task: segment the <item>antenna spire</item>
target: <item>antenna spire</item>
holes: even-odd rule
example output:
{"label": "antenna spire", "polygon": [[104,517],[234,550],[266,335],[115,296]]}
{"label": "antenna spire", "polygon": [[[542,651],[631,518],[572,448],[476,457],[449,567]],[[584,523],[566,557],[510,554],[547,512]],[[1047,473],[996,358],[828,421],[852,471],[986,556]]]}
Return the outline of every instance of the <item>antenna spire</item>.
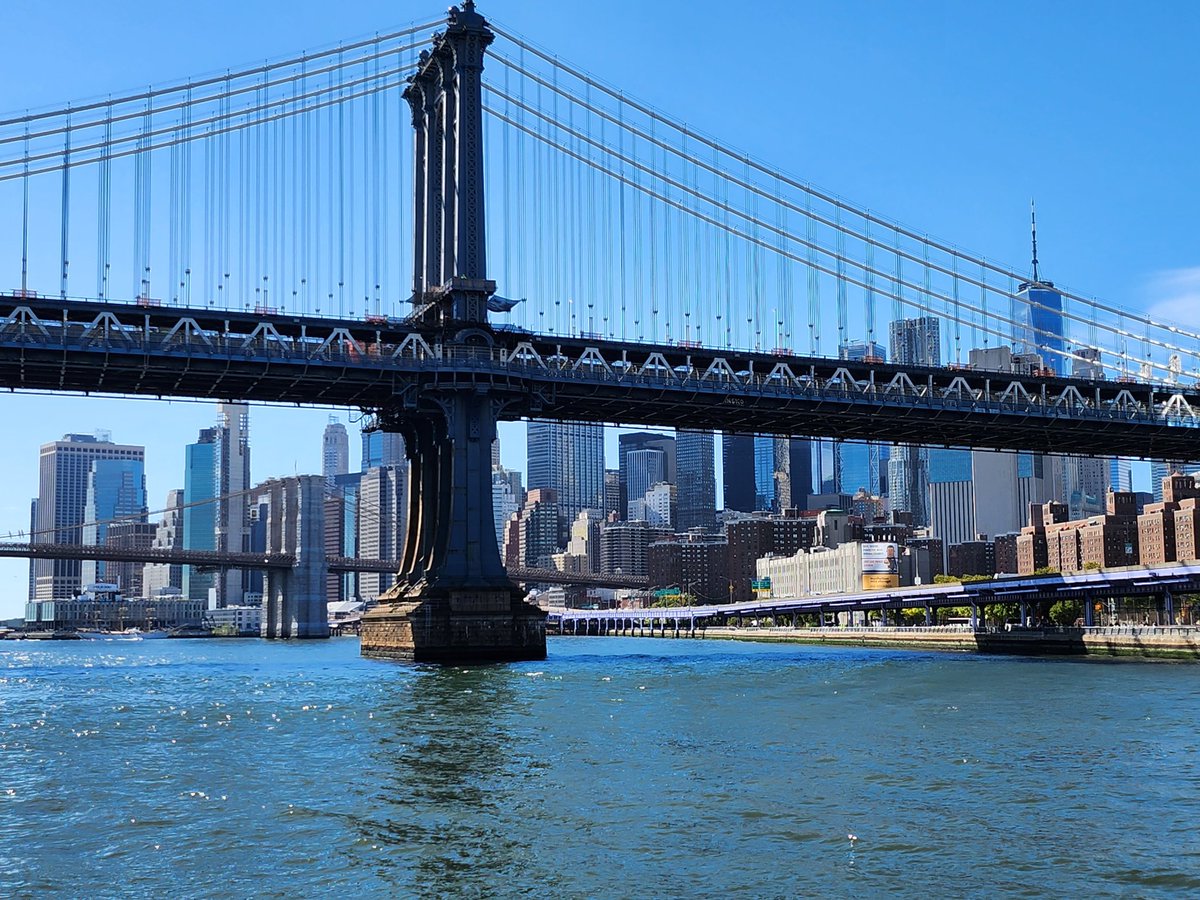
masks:
{"label": "antenna spire", "polygon": [[1032,279],[1035,284],[1039,282],[1036,226],[1036,212],[1034,200],[1031,198],[1031,224],[1032,246]]}

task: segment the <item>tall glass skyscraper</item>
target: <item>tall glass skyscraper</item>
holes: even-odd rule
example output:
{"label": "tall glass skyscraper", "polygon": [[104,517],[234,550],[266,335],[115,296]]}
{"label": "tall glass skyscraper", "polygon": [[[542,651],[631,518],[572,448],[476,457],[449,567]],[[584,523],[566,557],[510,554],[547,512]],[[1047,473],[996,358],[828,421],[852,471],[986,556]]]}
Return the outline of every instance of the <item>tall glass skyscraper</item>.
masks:
{"label": "tall glass skyscraper", "polygon": [[1132,469],[1130,460],[1123,458],[1114,458],[1109,460],[1109,486],[1111,490],[1128,492],[1132,490]]}
{"label": "tall glass skyscraper", "polygon": [[670,435],[653,432],[629,432],[618,436],[618,464],[619,518],[626,519],[629,501],[640,499],[640,495],[635,496],[629,486],[629,454],[641,450],[654,450],[662,452],[663,468],[662,479],[672,484],[676,483],[677,453],[676,438]]}
{"label": "tall glass skyscraper", "polygon": [[890,323],[891,358],[894,363],[901,365],[936,366],[941,365],[940,328],[940,320],[930,315],[916,318],[896,320]]}
{"label": "tall glass skyscraper", "polygon": [[[83,544],[105,545],[110,523],[117,518],[132,523],[145,523],[147,511],[144,459],[132,456],[125,458],[100,458],[92,461],[84,516]],[[109,564],[103,561],[86,560],[81,566],[81,578],[84,586],[90,583],[109,581]]]}
{"label": "tall glass skyscraper", "polygon": [[[122,509],[135,492],[131,490],[123,496],[119,485],[113,486],[110,477],[125,485],[127,473],[131,484],[141,489],[140,506],[132,512],[145,512],[144,480],[134,471],[110,470],[102,466],[98,485],[93,475],[93,465],[98,462],[134,463],[138,467],[144,466],[144,447],[114,444],[106,431],[93,435],[67,434],[62,440],[43,445],[40,450],[39,493],[37,501],[34,542],[81,544],[84,540],[84,523],[96,520],[86,517],[90,489],[94,493],[101,508],[106,505],[105,497],[121,498]],[[83,587],[81,562],[77,560],[34,560],[32,578],[33,599],[44,600],[68,598]],[[92,532],[92,540],[99,540],[98,532]]]}
{"label": "tall glass skyscraper", "polygon": [[723,479],[722,493],[724,510],[747,512],[755,512],[756,504],[755,452],[755,441],[754,436],[724,433],[722,437],[722,457]]}
{"label": "tall glass skyscraper", "polygon": [[754,436],[754,460],[755,510],[770,510],[776,507],[776,486],[775,477],[776,439],[771,436]]}
{"label": "tall glass skyscraper", "polygon": [[[873,495],[885,495],[887,481],[886,462],[889,457],[888,449],[881,444],[856,442],[838,442],[834,460],[837,476],[834,491],[852,494],[861,488]],[[886,361],[886,350],[879,344],[873,341],[844,343],[839,348],[839,357],[850,361]]]}
{"label": "tall glass skyscraper", "polygon": [[[217,546],[216,537],[217,506],[215,502],[218,480],[216,474],[216,442],[218,434],[216,427],[200,430],[198,441],[185,447],[183,530],[183,548],[190,550],[215,550]],[[214,586],[213,573],[201,571],[190,566],[184,566],[182,576],[182,593],[184,597],[208,602],[210,588]]]}
{"label": "tall glass skyscraper", "polygon": [[547,488],[556,492],[561,523],[560,532],[564,534],[567,525],[584,509],[604,509],[604,434],[602,425],[532,421],[527,424],[528,490]]}
{"label": "tall glass skyscraper", "polygon": [[[643,499],[645,494],[655,485],[665,480],[666,464],[666,454],[662,450],[652,449],[641,449],[629,452],[626,456],[627,476],[627,493],[630,504]],[[626,518],[630,517],[627,509]]]}
{"label": "tall glass skyscraper", "polygon": [[677,531],[683,532],[695,527],[710,529],[715,527],[716,517],[715,448],[714,435],[710,432],[678,431],[676,437],[677,469],[679,473],[676,498],[677,514],[675,519]]}
{"label": "tall glass skyscraper", "polygon": [[[891,449],[887,469],[890,506],[894,510],[912,513],[915,526],[923,526],[929,523],[928,485],[929,481],[929,453],[925,448],[908,444],[898,444]],[[890,325],[891,353],[892,362],[900,365],[923,366],[937,366],[941,365],[940,323],[937,318],[928,316],[894,321]]]}
{"label": "tall glass skyscraper", "polygon": [[383,466],[403,466],[406,460],[403,436],[395,433],[387,433],[379,431],[369,432],[364,431],[361,435],[362,455],[360,470],[364,472],[372,468]]}
{"label": "tall glass skyscraper", "polygon": [[1042,357],[1043,365],[1059,375],[1067,374],[1070,370],[1065,355],[1065,339],[1062,296],[1055,288],[1053,282],[1035,281],[1021,284],[1017,295],[1020,302],[1017,306],[1014,329],[1014,343],[1020,347],[1022,353],[1035,353]]}

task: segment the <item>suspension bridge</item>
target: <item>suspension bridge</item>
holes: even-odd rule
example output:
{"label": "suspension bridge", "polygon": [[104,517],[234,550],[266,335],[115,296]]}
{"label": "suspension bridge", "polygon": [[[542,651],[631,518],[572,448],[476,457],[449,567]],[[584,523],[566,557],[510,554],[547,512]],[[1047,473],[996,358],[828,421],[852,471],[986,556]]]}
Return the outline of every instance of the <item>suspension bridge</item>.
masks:
{"label": "suspension bridge", "polygon": [[[365,409],[381,428],[403,434],[411,468],[406,537],[397,586],[364,622],[363,652],[412,660],[526,658],[544,655],[544,615],[523,603],[494,546],[489,454],[497,420],[532,417],[1076,454],[1195,460],[1200,409],[1200,333],[1039,280],[886,219],[699,133],[487,20],[466,0],[445,19],[250,68],[0,120],[0,276],[12,287],[0,294],[0,385],[9,389],[308,403]],[[886,361],[874,350],[891,330],[914,319],[932,324],[940,337],[911,358]],[[972,365],[972,350],[1010,348],[1022,363],[1003,372]],[[844,360],[854,342],[869,351]]]}

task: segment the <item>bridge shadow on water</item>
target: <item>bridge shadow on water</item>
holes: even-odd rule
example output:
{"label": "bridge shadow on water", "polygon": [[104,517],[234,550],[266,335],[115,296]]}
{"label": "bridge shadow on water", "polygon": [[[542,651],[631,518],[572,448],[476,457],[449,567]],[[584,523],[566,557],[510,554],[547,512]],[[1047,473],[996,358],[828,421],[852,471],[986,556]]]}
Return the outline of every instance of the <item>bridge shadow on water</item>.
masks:
{"label": "bridge shadow on water", "polygon": [[528,787],[547,767],[525,749],[533,744],[527,730],[533,718],[527,703],[513,688],[515,680],[524,678],[524,667],[484,666],[467,668],[419,667],[383,698],[373,714],[380,736],[364,761],[363,812],[348,815],[348,826],[359,835],[359,846],[377,846],[370,868],[388,891],[410,896],[483,895],[498,884],[514,883],[536,866],[536,850],[520,838],[514,820],[537,816],[537,794]]}

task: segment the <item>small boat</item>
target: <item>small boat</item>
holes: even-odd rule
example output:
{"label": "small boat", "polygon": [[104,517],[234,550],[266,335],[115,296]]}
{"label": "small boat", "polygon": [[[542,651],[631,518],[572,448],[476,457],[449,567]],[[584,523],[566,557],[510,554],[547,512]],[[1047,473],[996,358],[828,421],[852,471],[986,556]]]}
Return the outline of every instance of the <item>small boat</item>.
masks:
{"label": "small boat", "polygon": [[115,632],[109,631],[88,629],[75,632],[81,640],[120,641],[137,641],[143,639],[142,634],[136,629],[130,629]]}
{"label": "small boat", "polygon": [[169,632],[164,629],[151,628],[146,630],[135,629],[127,629],[127,631],[137,632],[142,640],[166,639],[170,636]]}

